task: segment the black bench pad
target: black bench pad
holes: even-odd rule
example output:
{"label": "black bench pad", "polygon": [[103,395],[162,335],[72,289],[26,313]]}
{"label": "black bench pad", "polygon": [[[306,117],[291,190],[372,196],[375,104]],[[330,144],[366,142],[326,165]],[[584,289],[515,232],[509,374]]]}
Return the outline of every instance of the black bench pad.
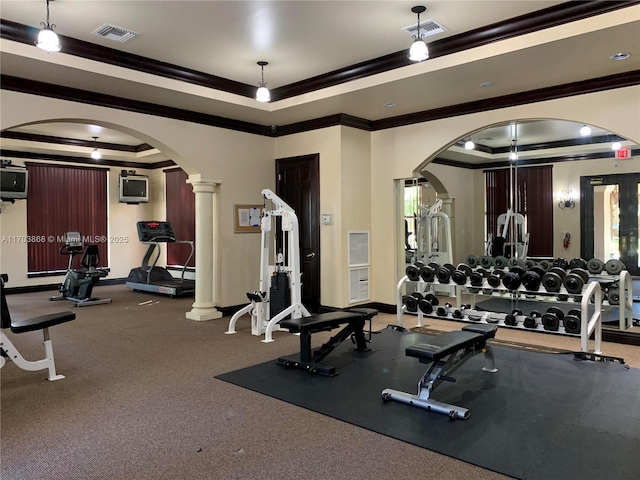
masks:
{"label": "black bench pad", "polygon": [[329,312],[296,319],[288,319],[279,321],[279,326],[287,329],[292,333],[310,332],[311,333],[335,328],[345,323],[364,318],[362,314],[351,312],[339,311],[337,312]]}
{"label": "black bench pad", "polygon": [[477,343],[484,342],[484,334],[476,333],[465,331],[453,331],[451,332],[435,336],[428,340],[429,343],[422,343],[410,346],[406,348],[406,355],[430,361],[435,361],[459,350],[465,348],[475,345]]}
{"label": "black bench pad", "polygon": [[498,326],[494,324],[472,324],[463,327],[461,331],[465,331],[482,334],[486,338],[494,338],[496,334]]}
{"label": "black bench pad", "polygon": [[344,311],[350,312],[357,313],[359,314],[366,319],[369,319],[375,316],[379,313],[377,309],[362,307],[356,307],[352,308],[349,308]]}
{"label": "black bench pad", "polygon": [[66,311],[37,317],[13,322],[11,324],[11,331],[16,334],[40,330],[76,319],[76,314],[72,312]]}

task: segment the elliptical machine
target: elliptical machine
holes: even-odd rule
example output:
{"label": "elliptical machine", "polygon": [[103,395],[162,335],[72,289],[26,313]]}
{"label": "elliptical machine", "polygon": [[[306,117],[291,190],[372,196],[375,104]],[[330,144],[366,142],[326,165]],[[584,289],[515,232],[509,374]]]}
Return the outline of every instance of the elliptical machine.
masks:
{"label": "elliptical machine", "polygon": [[103,269],[98,268],[100,259],[97,245],[88,245],[81,258],[82,269],[72,269],[74,257],[83,250],[83,243],[81,234],[78,232],[65,232],[65,244],[60,250],[61,255],[69,255],[69,260],[67,272],[63,281],[59,289],[60,295],[56,296],[50,297],[50,301],[61,300],[68,300],[73,302],[76,307],[111,303],[112,299],[101,299],[92,297],[92,291],[94,286],[99,282],[100,278],[106,277],[109,274]]}

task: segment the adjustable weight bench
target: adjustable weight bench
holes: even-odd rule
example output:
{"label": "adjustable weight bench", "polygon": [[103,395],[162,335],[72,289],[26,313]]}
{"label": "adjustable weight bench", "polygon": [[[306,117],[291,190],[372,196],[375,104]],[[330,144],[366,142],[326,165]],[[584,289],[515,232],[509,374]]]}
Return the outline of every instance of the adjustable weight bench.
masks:
{"label": "adjustable weight bench", "polygon": [[436,387],[443,381],[457,381],[451,375],[469,359],[480,353],[485,353],[485,364],[482,371],[494,373],[498,370],[495,368],[493,351],[487,343],[488,339],[495,337],[497,325],[491,324],[477,324],[463,327],[461,331],[454,331],[429,338],[428,342],[413,345],[406,348],[406,356],[419,358],[420,363],[431,364],[418,383],[418,391],[415,395],[391,389],[382,390],[382,399],[386,401],[393,400],[446,414],[452,419],[460,418],[465,420],[469,418],[470,413],[468,409],[434,400],[431,396]]}
{"label": "adjustable weight bench", "polygon": [[[2,368],[8,360],[12,361],[21,369],[28,371],[48,370],[48,380],[53,381],[65,378],[64,376],[56,373],[52,342],[47,328],[76,319],[75,313],[69,311],[51,314],[23,320],[12,322],[5,296],[4,284],[9,278],[3,274],[0,283],[1,296],[0,343],[0,368]],[[44,339],[45,358],[35,361],[29,361],[24,358],[5,333],[5,329],[10,329],[13,333],[18,334],[34,331],[42,330]]]}
{"label": "adjustable weight bench", "polygon": [[[335,367],[319,363],[344,340],[351,337],[356,346],[354,350],[364,352],[369,351],[365,337],[364,330],[364,324],[379,312],[375,309],[361,308],[355,308],[347,310],[325,313],[294,319],[286,319],[279,322],[280,327],[286,329],[291,333],[300,333],[300,355],[278,358],[276,363],[284,367],[301,369],[316,374],[327,376],[337,375]],[[343,325],[346,326],[320,347],[314,350],[311,346],[311,335],[315,333],[332,330]]]}

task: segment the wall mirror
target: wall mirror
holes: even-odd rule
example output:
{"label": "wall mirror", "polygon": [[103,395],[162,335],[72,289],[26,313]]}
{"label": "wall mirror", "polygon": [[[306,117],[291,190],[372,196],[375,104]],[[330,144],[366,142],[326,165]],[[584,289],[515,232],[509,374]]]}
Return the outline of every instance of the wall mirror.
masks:
{"label": "wall mirror", "polygon": [[[520,119],[486,127],[455,140],[423,165],[413,178],[404,180],[403,218],[405,225],[404,245],[400,248],[406,264],[418,259],[427,263],[433,259],[463,261],[468,253],[478,254],[491,253],[487,246],[491,239],[506,230],[513,243],[509,253],[536,261],[557,258],[599,258],[604,262],[610,259],[620,259],[633,276],[640,275],[638,235],[639,225],[640,170],[639,166],[640,145],[598,126],[556,119]],[[438,178],[429,178],[431,164],[460,168],[460,176],[476,176],[476,185],[483,184],[485,209],[475,207],[475,212],[484,212],[484,219],[476,220],[474,234],[484,240],[486,251],[458,252],[453,241],[453,254],[449,256],[446,225],[433,217],[425,218],[432,207],[452,214],[450,230],[452,237],[462,227],[455,222],[455,196],[447,192],[447,185],[438,184]],[[513,213],[506,227],[497,218],[508,210]],[[640,281],[636,280],[634,290],[636,297],[640,292]],[[523,225],[518,224],[518,215],[523,216]],[[526,237],[527,251],[522,249]]]}

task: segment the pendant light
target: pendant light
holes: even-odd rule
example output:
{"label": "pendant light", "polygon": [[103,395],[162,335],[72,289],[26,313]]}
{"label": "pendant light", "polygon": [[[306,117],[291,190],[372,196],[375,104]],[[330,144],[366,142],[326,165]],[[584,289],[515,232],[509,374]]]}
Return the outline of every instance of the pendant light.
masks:
{"label": "pendant light", "polygon": [[100,160],[102,156],[100,152],[97,147],[97,141],[98,137],[92,137],[94,140],[94,149],[91,153],[91,158],[95,160]]}
{"label": "pendant light", "polygon": [[257,90],[255,99],[260,102],[270,102],[270,93],[268,89],[264,80],[264,66],[268,65],[268,62],[264,61],[260,61],[256,63],[261,67],[261,81]]}
{"label": "pendant light", "polygon": [[429,58],[429,54],[427,45],[422,38],[425,36],[420,34],[420,14],[426,11],[426,7],[422,6],[415,6],[410,10],[417,15],[418,20],[417,29],[417,34],[413,36],[415,39],[410,48],[408,57],[411,61],[420,62],[425,60]]}
{"label": "pendant light", "polygon": [[57,52],[61,50],[61,48],[58,36],[53,30],[56,25],[50,23],[49,4],[50,0],[46,0],[47,16],[46,23],[40,22],[43,27],[39,32],[36,44],[37,47],[48,52]]}
{"label": "pendant light", "polygon": [[468,137],[468,140],[465,142],[464,147],[467,150],[472,150],[475,148],[475,144],[474,143],[471,139],[472,138]]}

